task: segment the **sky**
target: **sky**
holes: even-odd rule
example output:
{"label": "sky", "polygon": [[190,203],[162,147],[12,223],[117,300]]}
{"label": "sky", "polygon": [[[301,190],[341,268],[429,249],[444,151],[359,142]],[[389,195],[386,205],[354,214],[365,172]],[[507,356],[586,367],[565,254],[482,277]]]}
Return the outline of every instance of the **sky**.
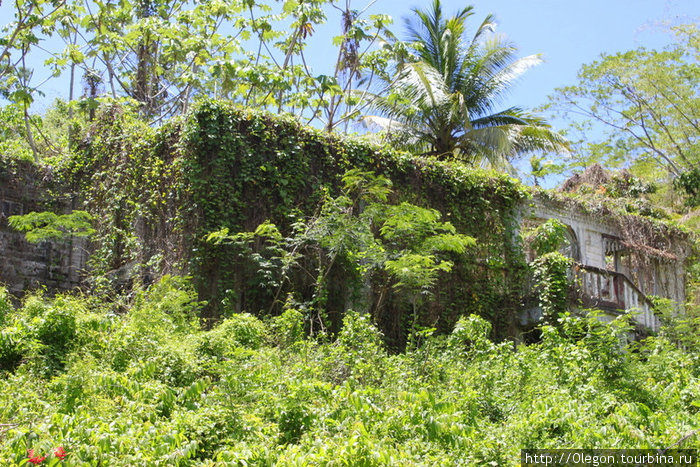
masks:
{"label": "sky", "polygon": [[[445,14],[450,15],[469,4],[474,5],[474,14],[467,23],[475,28],[489,12],[495,15],[498,25],[498,33],[503,34],[520,49],[520,56],[541,53],[545,62],[527,71],[513,89],[503,107],[518,106],[530,110],[544,104],[557,87],[576,84],[576,74],[581,66],[597,59],[601,53],[612,53],[643,47],[660,49],[671,41],[665,25],[696,23],[700,20],[700,0],[474,0],[470,1],[442,0]],[[388,14],[394,18],[393,30],[401,39],[406,37],[403,18],[411,15],[412,8],[426,9],[432,0],[352,0],[352,7],[361,10],[369,5],[365,14]],[[331,73],[330,67],[334,64],[337,51],[331,44],[331,38],[339,32],[339,17],[330,13],[328,23],[316,29],[314,33],[315,39],[328,37],[327,41],[314,40],[308,58],[316,73]],[[41,89],[47,95],[33,107],[39,112],[57,97],[65,97],[60,90],[67,88],[58,81],[54,87],[50,83]],[[11,18],[13,2],[1,2],[0,7],[0,23],[5,23]],[[565,122],[550,117],[551,124],[558,129],[566,126]]]}
{"label": "sky", "polygon": [[[545,103],[548,95],[553,93],[555,88],[575,84],[577,74],[582,65],[592,62],[599,58],[601,53],[615,53],[640,47],[661,48],[669,43],[671,38],[663,24],[686,24],[700,21],[700,1],[696,0],[474,0],[470,1],[442,0],[444,14],[453,14],[466,5],[474,5],[474,14],[467,23],[475,28],[489,12],[495,15],[498,26],[497,32],[504,35],[518,47],[521,56],[541,53],[545,62],[527,71],[516,85],[506,106],[515,105],[529,109],[535,108]],[[401,37],[405,37],[405,29],[402,18],[410,15],[413,8],[426,8],[432,0],[415,1],[411,0],[377,0],[367,12],[388,14],[394,18],[394,29]]]}
{"label": "sky", "polygon": [[[668,32],[668,25],[696,23],[700,22],[700,0],[475,0],[468,2],[453,0],[442,0],[444,14],[452,14],[469,4],[474,5],[474,13],[469,22],[475,28],[489,12],[495,15],[498,25],[497,32],[504,35],[519,48],[519,57],[540,53],[545,62],[525,72],[514,87],[503,107],[517,106],[532,110],[547,102],[547,97],[553,94],[556,88],[576,84],[576,78],[581,66],[597,60],[603,52],[609,54],[639,48],[660,49],[669,44],[673,38]],[[406,35],[402,18],[410,15],[413,8],[426,8],[432,0],[378,0],[367,13],[386,13],[395,18],[395,32]],[[565,129],[568,123],[551,115],[545,115],[555,129]],[[548,189],[563,181],[564,176],[550,176],[542,184]],[[529,170],[529,162],[523,160],[515,165],[523,177]]]}
{"label": "sky", "polygon": [[[669,43],[671,39],[663,24],[684,24],[700,21],[700,0],[474,0],[470,1],[442,0],[444,13],[452,14],[467,5],[474,5],[474,14],[467,23],[475,27],[490,13],[495,15],[498,25],[497,32],[503,34],[518,47],[521,56],[541,53],[545,62],[527,71],[514,88],[508,106],[515,105],[531,109],[543,104],[555,88],[575,84],[577,72],[583,64],[594,62],[603,53],[612,53],[641,47],[660,48]],[[377,0],[367,13],[385,13],[395,18],[394,29],[401,37],[406,37],[402,18],[410,15],[413,7],[424,9],[430,4],[431,0]]]}

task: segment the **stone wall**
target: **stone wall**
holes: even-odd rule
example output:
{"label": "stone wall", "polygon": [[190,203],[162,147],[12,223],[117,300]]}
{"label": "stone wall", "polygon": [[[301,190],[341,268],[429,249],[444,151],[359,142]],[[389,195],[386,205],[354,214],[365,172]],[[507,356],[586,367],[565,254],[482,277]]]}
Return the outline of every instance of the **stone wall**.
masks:
{"label": "stone wall", "polygon": [[84,239],[70,238],[64,241],[46,241],[35,245],[25,241],[24,234],[15,231],[8,226],[8,216],[25,214],[33,211],[52,210],[56,212],[67,212],[71,209],[70,202],[49,202],[45,194],[49,185],[49,174],[38,170],[31,164],[14,163],[11,167],[0,165],[0,282],[12,293],[20,297],[30,290],[44,287],[51,293],[72,289],[80,284],[87,257],[87,244]]}

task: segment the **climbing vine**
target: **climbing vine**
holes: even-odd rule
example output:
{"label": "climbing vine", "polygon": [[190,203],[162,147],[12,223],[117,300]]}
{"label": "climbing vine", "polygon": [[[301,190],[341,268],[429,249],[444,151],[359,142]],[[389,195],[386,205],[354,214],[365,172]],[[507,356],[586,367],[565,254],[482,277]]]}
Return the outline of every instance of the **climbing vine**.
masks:
{"label": "climbing vine", "polygon": [[571,285],[571,281],[569,277],[573,260],[557,252],[549,252],[535,259],[531,265],[533,275],[534,289],[537,294],[544,319],[549,322],[553,322],[563,313],[567,311],[569,303],[568,297]]}
{"label": "climbing vine", "polygon": [[531,231],[525,238],[526,243],[533,249],[534,253],[538,256],[556,251],[566,243],[566,236],[567,226],[557,219],[551,218],[546,221]]}
{"label": "climbing vine", "polygon": [[369,292],[369,284],[376,284],[378,290],[376,299],[372,303],[354,298],[351,305],[371,313],[381,309],[384,297],[394,289],[406,294],[411,304],[414,326],[424,298],[431,296],[439,274],[450,272],[454,264],[450,256],[460,257],[475,245],[475,240],[467,235],[459,234],[451,223],[441,221],[441,215],[438,211],[417,206],[407,202],[393,204],[387,201],[391,191],[391,182],[383,176],[376,176],[370,172],[352,169],[342,176],[342,193],[336,197],[327,197],[316,215],[295,224],[291,236],[283,237],[275,225],[265,221],[253,231],[230,234],[228,228],[207,234],[206,241],[218,245],[231,245],[239,250],[239,264],[252,263],[257,285],[274,290],[270,308],[274,308],[281,297],[289,296],[296,291],[287,288],[300,273],[313,283],[313,291],[308,301],[302,306],[311,312],[307,318],[310,333],[325,332],[328,327],[326,312],[328,297],[329,277],[334,268],[341,268],[346,286],[353,297],[358,297]]}
{"label": "climbing vine", "polygon": [[[257,265],[241,262],[240,248],[206,242],[207,235],[225,228],[230,232],[252,232],[267,220],[275,225],[283,239],[293,234],[295,226],[315,216],[324,199],[338,197],[343,190],[342,175],[352,169],[370,171],[393,182],[393,190],[387,201],[398,207],[405,203],[436,212],[459,233],[477,240],[470,254],[456,260],[450,271],[438,271],[444,279],[436,283],[432,294],[421,309],[421,321],[447,332],[459,316],[473,312],[491,320],[497,333],[507,330],[521,295],[525,266],[519,247],[514,240],[518,226],[516,211],[527,192],[518,182],[504,174],[470,169],[458,164],[415,157],[352,139],[329,135],[301,125],[292,118],[210,101],[198,105],[185,117],[156,130],[143,125],[126,109],[115,106],[104,108],[79,145],[77,154],[61,172],[85,198],[85,207],[96,219],[95,243],[101,263],[94,270],[105,272],[132,268],[144,279],[173,270],[192,274],[199,296],[209,301],[203,317],[216,320],[232,302],[238,311],[279,314],[282,305],[270,306],[274,297],[262,284]],[[383,298],[378,323],[388,340],[400,345],[405,335],[411,304],[397,288]],[[332,322],[340,323],[349,297],[347,263],[329,269],[324,288],[326,311]],[[314,284],[295,278],[294,289],[301,300],[314,292]]]}

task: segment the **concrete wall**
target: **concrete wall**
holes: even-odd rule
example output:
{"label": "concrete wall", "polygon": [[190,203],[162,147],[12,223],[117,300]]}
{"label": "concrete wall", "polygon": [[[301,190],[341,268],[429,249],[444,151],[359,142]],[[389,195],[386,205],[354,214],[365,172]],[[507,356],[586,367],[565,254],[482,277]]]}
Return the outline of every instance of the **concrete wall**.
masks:
{"label": "concrete wall", "polygon": [[86,240],[77,238],[70,238],[64,241],[48,242],[33,244],[26,241],[23,234],[15,231],[9,227],[7,218],[12,215],[18,215],[50,209],[67,213],[70,209],[68,202],[48,204],[46,198],[46,174],[39,172],[30,165],[21,165],[10,168],[0,166],[0,283],[7,287],[11,293],[20,296],[33,289],[45,287],[51,292],[65,291],[78,286],[87,260]]}
{"label": "concrete wall", "polygon": [[605,252],[604,241],[605,237],[620,237],[620,233],[612,223],[607,222],[603,219],[598,219],[569,210],[565,210],[552,205],[540,203],[535,203],[532,207],[530,215],[540,219],[556,218],[571,228],[577,240],[580,254],[579,261],[583,264],[601,268],[605,268]]}
{"label": "concrete wall", "polygon": [[[578,261],[583,265],[612,270],[624,274],[646,295],[656,295],[673,300],[679,304],[684,304],[686,297],[684,280],[686,255],[675,260],[660,258],[635,256],[634,250],[625,249],[620,242],[624,235],[612,220],[578,212],[569,206],[563,207],[556,204],[535,198],[534,203],[523,210],[523,217],[544,220],[554,218],[569,226],[575,237],[578,244],[579,256]],[[617,255],[611,254],[606,264],[606,250],[608,253],[618,248]]]}

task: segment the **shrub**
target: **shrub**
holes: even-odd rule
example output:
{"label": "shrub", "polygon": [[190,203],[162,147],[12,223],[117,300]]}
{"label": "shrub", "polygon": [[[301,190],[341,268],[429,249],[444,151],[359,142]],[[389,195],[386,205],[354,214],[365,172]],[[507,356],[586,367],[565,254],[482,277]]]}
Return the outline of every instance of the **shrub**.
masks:
{"label": "shrub", "polygon": [[286,308],[282,314],[272,320],[271,326],[274,342],[282,348],[286,348],[292,346],[293,344],[302,340],[304,336],[304,315],[296,309],[290,308]]}
{"label": "shrub", "polygon": [[491,331],[491,323],[480,317],[473,314],[467,317],[461,317],[456,324],[450,336],[448,341],[451,347],[461,350],[483,350],[489,347],[491,343],[489,339],[489,335]]}
{"label": "shrub", "polygon": [[21,329],[15,326],[10,327],[8,326],[0,330],[0,371],[14,371],[21,361],[26,352],[26,333]]}
{"label": "shrub", "polygon": [[165,275],[161,280],[149,287],[147,291],[140,293],[137,297],[132,314],[138,315],[140,323],[145,326],[157,326],[166,332],[188,332],[197,327],[197,320],[203,304],[197,300],[197,294],[192,285],[189,277]]}
{"label": "shrub", "polygon": [[349,309],[343,319],[343,325],[329,356],[331,378],[336,381],[341,381],[349,377],[366,382],[378,380],[381,376],[383,363],[386,353],[383,347],[382,333],[372,323],[368,314],[360,314]]}
{"label": "shrub", "polygon": [[36,371],[41,374],[51,374],[63,369],[69,353],[74,349],[77,329],[76,316],[78,312],[71,304],[68,298],[60,296],[51,301],[38,294],[29,296],[21,309],[6,314],[5,325],[0,331],[0,368],[7,370],[14,370],[23,359],[32,362]]}
{"label": "shrub", "polygon": [[212,330],[205,333],[200,337],[198,349],[201,354],[217,357],[228,357],[238,348],[242,347],[250,349],[257,349],[261,347],[266,339],[267,329],[264,323],[257,318],[247,313],[234,314],[224,320]]}

